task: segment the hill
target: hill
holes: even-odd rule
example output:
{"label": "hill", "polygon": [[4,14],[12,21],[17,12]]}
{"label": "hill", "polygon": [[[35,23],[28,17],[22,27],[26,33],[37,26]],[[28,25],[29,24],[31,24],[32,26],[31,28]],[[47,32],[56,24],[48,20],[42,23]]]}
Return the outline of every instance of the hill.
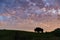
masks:
{"label": "hill", "polygon": [[24,31],[12,30],[0,30],[0,40],[60,40],[60,37],[55,36],[52,32],[48,33],[49,32],[44,33],[40,33],[28,32]]}

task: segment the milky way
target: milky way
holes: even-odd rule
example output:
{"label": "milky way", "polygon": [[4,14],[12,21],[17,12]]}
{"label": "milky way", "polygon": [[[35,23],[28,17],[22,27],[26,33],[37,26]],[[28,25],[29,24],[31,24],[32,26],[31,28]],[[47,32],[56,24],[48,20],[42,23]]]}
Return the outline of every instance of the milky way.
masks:
{"label": "milky way", "polygon": [[[57,26],[56,25],[58,24],[58,26],[60,26],[58,23],[59,23],[59,20],[60,20],[59,16],[60,17],[60,4],[59,4],[60,0],[0,0],[0,28],[8,28],[9,29],[10,28],[11,29],[15,28],[15,29],[23,29],[23,30],[33,30],[33,28],[35,28],[36,26],[42,26],[42,28],[44,28],[45,30],[48,30],[48,28],[51,26],[51,28],[50,29],[52,28],[52,26],[55,26],[55,28],[57,28]],[[56,23],[54,24],[54,20]],[[53,24],[52,26],[50,25]],[[52,21],[52,23],[50,23]],[[44,26],[44,27],[43,27]],[[45,26],[46,26],[46,27]],[[54,28],[53,29],[54,29]]]}

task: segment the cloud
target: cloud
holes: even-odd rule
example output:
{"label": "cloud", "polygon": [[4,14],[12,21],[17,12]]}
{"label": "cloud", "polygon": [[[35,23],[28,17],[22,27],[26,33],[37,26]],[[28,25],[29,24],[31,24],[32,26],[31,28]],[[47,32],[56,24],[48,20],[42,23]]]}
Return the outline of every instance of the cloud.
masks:
{"label": "cloud", "polygon": [[[53,6],[53,8],[49,7],[49,8],[44,7],[44,6],[44,4],[42,0],[41,1],[39,0],[31,0],[28,2],[29,1],[23,0],[0,0],[0,28],[14,29],[18,29],[21,30],[19,29],[24,30],[32,30],[32,32],[34,28],[38,26],[41,27],[46,31],[46,30],[50,31],[60,26],[59,23],[60,25],[58,18],[59,18],[57,13],[58,13],[56,9],[55,10]],[[44,2],[49,3],[50,7],[52,4],[54,7],[54,4],[56,8],[55,2],[57,5],[59,0],[58,1],[56,0],[57,1],[53,0],[47,0]],[[29,3],[29,2],[32,3],[30,6]],[[35,3],[37,5],[31,5],[34,4]],[[42,7],[42,8],[39,7],[41,6]],[[40,5],[43,5],[43,6],[42,6]],[[41,2],[41,3],[40,4],[40,2]],[[52,11],[51,12],[51,10],[52,10]],[[58,25],[58,26],[57,27],[57,25]]]}

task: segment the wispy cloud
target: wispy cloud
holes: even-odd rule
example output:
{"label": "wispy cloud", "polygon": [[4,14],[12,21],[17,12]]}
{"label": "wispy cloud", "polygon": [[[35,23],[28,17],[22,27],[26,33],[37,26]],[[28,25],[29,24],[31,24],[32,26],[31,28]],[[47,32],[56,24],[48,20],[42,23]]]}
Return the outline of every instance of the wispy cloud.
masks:
{"label": "wispy cloud", "polygon": [[[5,29],[3,28],[11,29],[15,29],[28,30],[33,31],[34,28],[38,26],[42,27],[42,29],[43,27],[45,31],[48,30],[46,31],[50,31],[60,26],[59,23],[60,25],[59,21],[60,23],[59,19],[60,15],[60,11],[59,0],[44,0],[46,1],[42,0],[0,0],[0,28],[1,28]],[[47,5],[47,3],[48,3],[48,4]]]}

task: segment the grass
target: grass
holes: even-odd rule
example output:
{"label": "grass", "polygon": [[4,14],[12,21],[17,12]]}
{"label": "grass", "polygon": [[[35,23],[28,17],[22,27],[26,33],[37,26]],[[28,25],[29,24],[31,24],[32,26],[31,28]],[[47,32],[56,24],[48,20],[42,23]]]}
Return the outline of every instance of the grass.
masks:
{"label": "grass", "polygon": [[12,30],[0,30],[0,40],[60,40],[60,37],[56,37],[53,33],[49,32],[51,33],[40,33],[28,32],[24,31]]}

